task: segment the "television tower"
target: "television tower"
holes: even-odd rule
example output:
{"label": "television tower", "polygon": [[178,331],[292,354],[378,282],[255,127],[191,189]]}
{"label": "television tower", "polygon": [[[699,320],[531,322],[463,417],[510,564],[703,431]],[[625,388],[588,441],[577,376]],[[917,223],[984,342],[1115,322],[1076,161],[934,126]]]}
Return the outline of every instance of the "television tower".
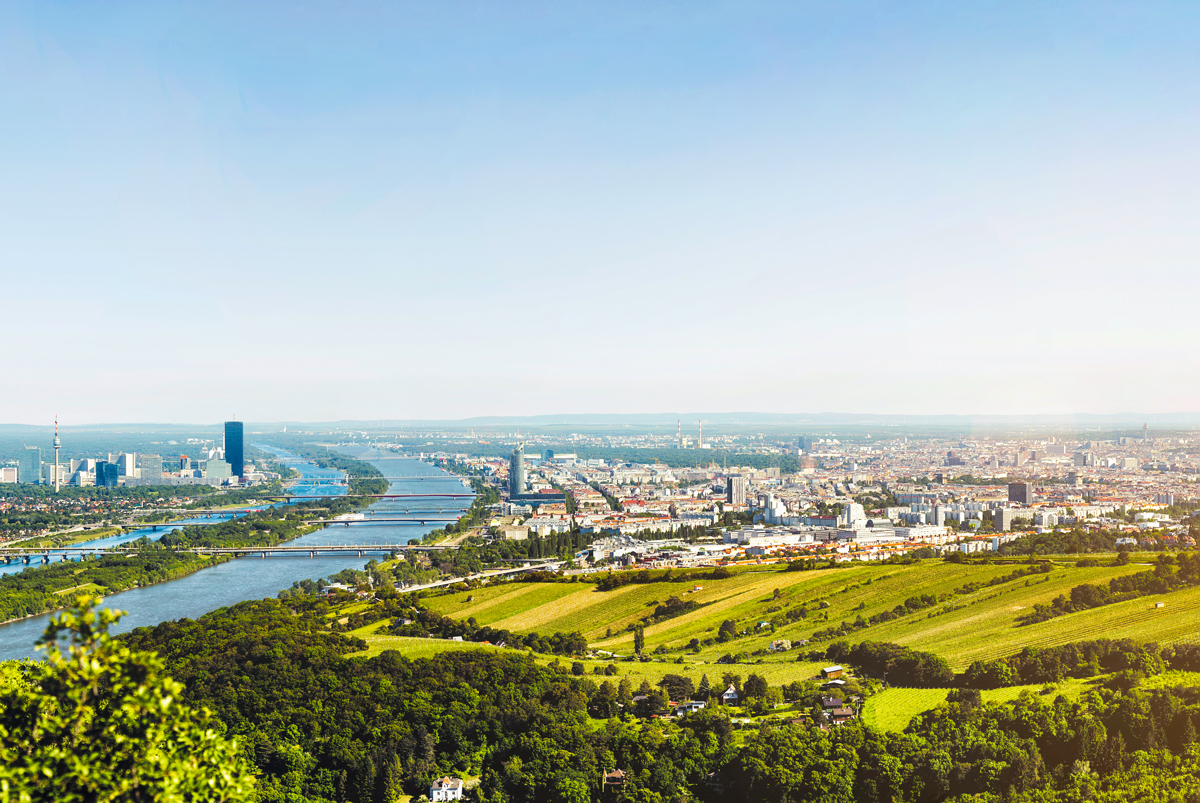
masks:
{"label": "television tower", "polygon": [[56,494],[60,489],[60,473],[59,462],[60,440],[58,432],[58,423],[56,415],[55,420],[55,433],[53,442],[54,456],[54,488]]}

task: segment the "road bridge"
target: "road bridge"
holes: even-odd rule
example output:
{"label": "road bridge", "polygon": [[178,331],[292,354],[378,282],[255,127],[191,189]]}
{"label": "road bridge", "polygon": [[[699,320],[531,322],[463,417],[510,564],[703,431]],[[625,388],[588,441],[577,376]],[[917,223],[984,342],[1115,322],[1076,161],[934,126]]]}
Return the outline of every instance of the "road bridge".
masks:
{"label": "road bridge", "polygon": [[394,551],[431,552],[441,551],[452,547],[441,545],[364,544],[356,545],[336,545],[284,545],[272,547],[189,547],[182,550],[195,554],[243,556],[259,555],[263,558],[274,556],[301,556],[316,557],[323,554],[355,554],[360,557],[370,554],[389,554]]}
{"label": "road bridge", "polygon": [[[454,481],[461,482],[461,477],[454,475],[403,475],[405,476],[359,477],[354,479],[382,479],[392,481],[423,481],[427,480]],[[321,482],[341,484],[348,484],[348,480],[344,478],[324,477],[310,477],[293,481],[297,484],[308,484],[316,482]]]}
{"label": "road bridge", "polygon": [[[389,554],[394,551],[401,552],[434,552],[455,548],[447,545],[369,544],[329,544],[325,545],[285,545],[269,547],[256,546],[218,547],[184,547],[176,551],[207,555],[228,555],[236,557],[258,555],[264,558],[275,555],[316,557],[327,554],[356,554],[361,557],[370,554]],[[116,555],[136,555],[141,550],[133,546],[97,547],[72,547],[68,546],[51,549],[25,550],[10,548],[0,549],[0,561],[7,565],[18,563],[30,564],[75,561],[85,556]]]}
{"label": "road bridge", "polygon": [[458,521],[458,517],[408,518],[394,518],[373,516],[361,519],[339,520],[320,519],[303,521],[304,524],[319,524],[331,526],[338,525],[389,524],[412,524],[445,523],[453,523]]}
{"label": "road bridge", "polygon": [[[428,493],[419,493],[417,494],[354,494],[353,496],[360,498],[389,499],[426,499],[433,498],[464,499],[473,499],[476,495],[472,493],[462,494]],[[277,501],[308,500],[313,499],[318,500],[322,499],[328,500],[330,495],[283,494],[263,498],[268,500]]]}

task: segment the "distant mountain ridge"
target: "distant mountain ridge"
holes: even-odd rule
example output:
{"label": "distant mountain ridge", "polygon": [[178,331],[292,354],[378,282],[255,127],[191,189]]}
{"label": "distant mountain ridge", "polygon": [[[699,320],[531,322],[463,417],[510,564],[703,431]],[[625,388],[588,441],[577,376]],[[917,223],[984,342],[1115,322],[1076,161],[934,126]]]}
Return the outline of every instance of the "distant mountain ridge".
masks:
{"label": "distant mountain ridge", "polygon": [[[596,413],[517,416],[482,416],[460,419],[373,419],[369,420],[246,422],[249,429],[298,427],[378,429],[424,427],[463,428],[505,426],[674,426],[678,421],[689,435],[695,430],[699,420],[708,425],[824,427],[903,426],[968,428],[1073,427],[1084,428],[1149,425],[1155,427],[1200,427],[1200,412],[1154,413],[1125,412],[1106,414],[1087,413],[1030,415],[954,414],[913,415],[858,413],[691,412],[611,414]],[[220,430],[220,422],[201,424],[167,423],[116,423],[63,426],[64,431],[105,430],[152,432],[207,429]],[[0,433],[11,435],[33,434],[52,429],[50,425],[0,424]]]}

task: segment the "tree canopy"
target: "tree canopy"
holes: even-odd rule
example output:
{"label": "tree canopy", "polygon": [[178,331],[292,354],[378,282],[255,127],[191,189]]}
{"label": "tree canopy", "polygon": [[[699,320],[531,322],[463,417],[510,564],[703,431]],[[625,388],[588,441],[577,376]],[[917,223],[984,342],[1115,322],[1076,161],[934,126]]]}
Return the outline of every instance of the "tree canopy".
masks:
{"label": "tree canopy", "polygon": [[45,662],[25,664],[23,680],[0,690],[0,798],[6,801],[72,803],[76,801],[229,801],[246,799],[253,789],[253,776],[235,741],[225,738],[223,724],[205,709],[194,709],[180,702],[184,687],[165,673],[163,659],[152,653],[135,650],[109,637],[108,628],[120,615],[109,610],[97,610],[92,599],[80,597],[74,607],[53,618],[39,644],[48,651]]}

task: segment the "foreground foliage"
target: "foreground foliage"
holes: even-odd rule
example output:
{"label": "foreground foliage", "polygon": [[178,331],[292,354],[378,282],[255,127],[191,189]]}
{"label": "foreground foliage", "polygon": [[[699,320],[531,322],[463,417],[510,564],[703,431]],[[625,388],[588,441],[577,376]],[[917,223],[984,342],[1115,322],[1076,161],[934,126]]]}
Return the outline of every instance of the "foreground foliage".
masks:
{"label": "foreground foliage", "polygon": [[[1200,692],[1189,689],[1154,690],[1100,685],[1077,701],[1026,694],[1007,704],[982,704],[974,689],[953,690],[947,703],[915,720],[904,733],[880,733],[855,722],[827,731],[815,726],[807,703],[778,718],[761,720],[743,734],[720,706],[671,721],[650,718],[665,701],[700,694],[683,679],[636,691],[625,681],[581,674],[579,665],[544,666],[529,655],[510,651],[456,651],[413,662],[390,650],[370,659],[353,655],[363,644],[328,631],[322,611],[263,600],[129,634],[130,647],[159,650],[173,674],[185,682],[188,702],[210,707],[240,741],[259,774],[257,799],[371,802],[426,793],[431,780],[444,774],[480,777],[476,799],[494,801],[672,800],[689,795],[705,800],[840,801],[1081,800],[1091,793],[1109,801],[1134,800],[1164,770],[1183,801],[1196,792],[1196,726],[1200,721]],[[938,662],[886,645],[866,645],[846,653],[924,678],[943,672]],[[753,677],[741,686],[748,699],[778,699],[778,690]],[[602,773],[615,768],[625,769],[627,782],[620,794],[602,791]]]}
{"label": "foreground foliage", "polygon": [[111,639],[106,630],[119,617],[109,610],[96,611],[91,601],[81,597],[79,606],[53,619],[40,643],[49,648],[46,662],[25,664],[23,679],[0,690],[0,801],[79,801],[227,801],[247,799],[254,783],[236,743],[224,738],[224,727],[206,711],[193,709],[179,702],[183,687],[164,673],[162,660],[154,654],[134,650]]}

